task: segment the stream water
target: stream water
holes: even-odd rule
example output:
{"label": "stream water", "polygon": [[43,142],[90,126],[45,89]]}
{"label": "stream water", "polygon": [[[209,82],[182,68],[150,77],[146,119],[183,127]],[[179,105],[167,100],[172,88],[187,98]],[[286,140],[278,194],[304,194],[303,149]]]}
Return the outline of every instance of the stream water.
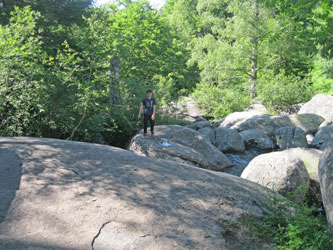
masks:
{"label": "stream water", "polygon": [[249,163],[249,162],[257,156],[261,154],[265,153],[260,150],[252,148],[250,148],[245,151],[245,152],[241,154],[237,154],[225,153],[226,157],[235,165],[233,167],[229,168],[224,171],[223,172],[231,174],[239,177],[245,168]]}

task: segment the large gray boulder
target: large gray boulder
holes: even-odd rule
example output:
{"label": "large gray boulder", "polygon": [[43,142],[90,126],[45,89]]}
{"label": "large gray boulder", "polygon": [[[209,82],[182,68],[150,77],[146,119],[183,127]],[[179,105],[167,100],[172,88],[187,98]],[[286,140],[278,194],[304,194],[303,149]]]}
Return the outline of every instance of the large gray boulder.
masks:
{"label": "large gray boulder", "polygon": [[209,127],[205,127],[203,128],[202,128],[198,130],[201,135],[210,142],[214,145],[215,145],[216,141],[215,134],[215,130]]}
{"label": "large gray boulder", "polygon": [[[138,155],[177,161],[178,162],[192,164],[196,166],[212,170],[220,171],[233,165],[225,156],[225,155],[201,135],[198,131],[177,125],[171,125],[167,126],[159,126],[155,127],[155,139],[144,137],[142,131],[135,136],[130,143],[129,150]],[[162,138],[170,141],[171,146],[165,146],[161,145],[160,141]]]}
{"label": "large gray boulder", "polygon": [[236,112],[227,116],[220,125],[221,127],[225,127],[233,129],[237,129],[239,131],[243,131],[251,129],[258,129],[263,131],[270,136],[274,136],[276,130],[282,127],[289,126],[299,127],[299,128],[303,129],[306,134],[310,134],[315,133],[318,129],[320,125],[324,120],[321,116],[314,114],[285,115],[283,116],[274,116],[263,113],[257,112]]}
{"label": "large gray boulder", "polygon": [[267,114],[263,112],[253,110],[249,111],[251,110],[248,111],[238,112],[234,112],[228,115],[220,121],[220,127],[235,128],[237,128],[246,121],[248,120],[259,119],[264,119],[264,118],[268,119],[274,116]]}
{"label": "large gray boulder", "polygon": [[[241,179],[242,178],[249,180],[269,188],[279,193],[290,197],[295,201],[299,201],[303,200],[309,187],[310,181],[309,175],[303,161],[299,158],[290,156],[290,153],[282,151],[283,152],[276,152],[264,154],[260,155],[253,159],[245,169],[241,175]],[[302,187],[305,187],[305,192],[299,194],[295,196],[290,196],[289,193],[293,193]]]}
{"label": "large gray boulder", "polygon": [[331,144],[332,146],[333,144],[333,126],[327,126],[319,129],[314,138],[311,142],[311,145],[316,148],[323,150]]}
{"label": "large gray boulder", "polygon": [[215,129],[215,133],[216,147],[222,151],[223,152],[236,152],[240,153],[245,151],[245,146],[242,138],[236,130],[227,128],[219,127]]}
{"label": "large gray boulder", "polygon": [[212,125],[209,121],[205,120],[207,121],[197,121],[189,125],[188,127],[195,130],[198,130],[205,127],[212,127]]}
{"label": "large gray boulder", "polygon": [[1,197],[0,202],[2,220],[0,224],[0,249],[6,250],[39,249],[47,250],[92,249],[98,250],[159,249],[169,250],[180,249],[230,249],[230,244],[246,244],[244,234],[235,226],[235,236],[227,238],[230,226],[246,215],[255,216],[263,215],[271,201],[268,196],[269,191],[254,183],[227,174],[214,172],[171,161],[138,156],[130,152],[109,146],[49,139],[31,138],[8,138],[0,137],[0,193]]}
{"label": "large gray boulder", "polygon": [[331,95],[319,94],[315,96],[300,109],[299,114],[308,114],[306,113],[316,114],[321,116],[328,122],[332,122],[333,120],[333,95]]}
{"label": "large gray boulder", "polygon": [[282,151],[283,153],[284,154],[291,158],[298,159],[302,160],[306,168],[309,175],[310,179],[311,180],[319,184],[319,180],[318,169],[319,161],[322,154],[322,151],[312,148],[293,148],[291,149]]}
{"label": "large gray boulder", "polygon": [[251,130],[246,130],[242,132],[239,133],[243,140],[246,147],[255,148],[262,150],[269,151],[267,150],[272,150],[275,148],[275,144],[273,142],[262,130],[254,129],[249,129]]}
{"label": "large gray boulder", "polygon": [[183,120],[193,122],[195,122],[198,117],[202,117],[203,115],[202,109],[197,105],[194,99],[187,97],[180,97],[178,101],[176,102],[172,102],[168,104],[161,107],[160,110],[161,115],[175,118],[179,120]]}
{"label": "large gray boulder", "polygon": [[322,154],[322,151],[312,148],[294,148],[287,150],[283,151],[284,153],[289,155],[289,157],[302,160],[306,168],[310,178],[310,184],[309,189],[307,195],[307,199],[308,199],[317,204],[321,204],[322,200],[320,192],[320,187],[318,171],[318,167],[320,158]]}
{"label": "large gray boulder", "polygon": [[277,129],[275,133],[277,146],[282,150],[288,149],[291,148],[297,148],[299,147],[304,148],[308,147],[306,136],[304,132],[301,128],[291,126],[288,126]]}
{"label": "large gray boulder", "polygon": [[320,159],[319,166],[319,173],[321,190],[322,198],[327,218],[331,230],[333,230],[333,191],[332,193],[333,187],[333,147],[329,146],[325,151],[321,157]]}

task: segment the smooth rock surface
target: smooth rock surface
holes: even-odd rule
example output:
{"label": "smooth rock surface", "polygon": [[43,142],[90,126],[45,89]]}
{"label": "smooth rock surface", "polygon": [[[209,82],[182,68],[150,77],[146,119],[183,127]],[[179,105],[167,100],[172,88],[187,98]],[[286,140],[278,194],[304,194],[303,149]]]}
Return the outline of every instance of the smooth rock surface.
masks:
{"label": "smooth rock surface", "polygon": [[[310,180],[309,175],[303,161],[301,159],[293,157],[289,152],[283,152],[276,152],[264,154],[260,155],[253,159],[245,169],[241,175],[241,178],[247,179],[264,186],[269,188],[284,195],[288,195],[288,193],[296,191],[299,187],[304,186],[306,192],[309,188]],[[300,201],[304,199],[306,193],[299,195],[291,198],[295,201]]]}
{"label": "smooth rock surface", "polygon": [[214,129],[213,129],[209,127],[206,127],[202,128],[198,130],[201,135],[210,142],[211,142],[214,146],[216,142],[215,133]]}
{"label": "smooth rock surface", "polygon": [[18,155],[14,152],[9,150],[3,149],[2,150],[0,146],[0,204],[0,223],[5,220],[6,215],[11,203],[15,196],[16,190],[18,190],[20,185],[20,178],[22,174],[22,162]]}
{"label": "smooth rock surface", "polygon": [[232,152],[241,153],[245,151],[245,146],[242,138],[236,130],[227,128],[219,127],[215,129],[215,133],[216,147],[223,152]]}
{"label": "smooth rock surface", "polygon": [[309,175],[310,179],[318,183],[319,185],[318,167],[320,158],[322,154],[322,151],[316,149],[310,148],[293,148],[291,149],[282,151],[284,154],[291,158],[298,159],[302,160],[306,168]]}
{"label": "smooth rock surface", "polygon": [[322,198],[327,218],[328,223],[332,231],[333,229],[333,191],[332,193],[333,187],[333,146],[329,146],[322,155],[320,159],[319,166],[319,173],[321,190]]}
{"label": "smooth rock surface", "polygon": [[242,132],[239,133],[243,140],[246,147],[255,148],[262,150],[272,150],[275,148],[275,144],[273,142],[262,130],[254,129],[249,129],[251,130],[246,130]]}
{"label": "smooth rock surface", "polygon": [[283,116],[274,116],[258,112],[236,112],[227,116],[220,125],[221,127],[225,127],[233,129],[237,129],[239,131],[243,131],[251,129],[258,129],[264,131],[267,135],[271,136],[275,135],[275,131],[281,127],[290,126],[298,127],[304,130],[305,134],[311,134],[317,132],[320,125],[324,120],[321,116],[314,114],[285,115]]}
{"label": "smooth rock surface", "polygon": [[329,145],[333,145],[333,126],[327,126],[319,129],[314,138],[311,142],[311,145],[316,148],[323,150]]}
{"label": "smooth rock surface", "polygon": [[208,121],[197,121],[193,123],[188,126],[190,128],[196,130],[198,130],[205,127],[210,127],[213,125]]}
{"label": "smooth rock surface", "polygon": [[333,95],[331,95],[319,94],[315,96],[300,109],[299,114],[308,114],[306,113],[316,114],[321,116],[328,122],[332,122],[333,120]]}
{"label": "smooth rock surface", "polygon": [[276,137],[276,143],[278,147],[282,150],[293,148],[299,148],[297,147],[303,148],[307,148],[308,146],[306,136],[304,132],[301,128],[291,126],[288,126],[277,129],[275,133]]}
{"label": "smooth rock surface", "polygon": [[220,127],[228,127],[226,128],[236,127],[236,128],[240,126],[240,124],[241,124],[248,120],[255,119],[259,119],[268,118],[266,119],[273,117],[272,115],[257,111],[245,111],[241,112],[234,112],[228,115],[224,118],[222,119],[220,123]]}
{"label": "smooth rock surface", "polygon": [[[7,199],[11,200],[3,221],[0,225],[0,250],[85,250],[92,249],[96,250],[161,249],[166,250],[185,249],[230,249],[229,244],[235,243],[246,244],[243,237],[233,237],[227,241],[227,225],[238,221],[243,215],[261,216],[266,209],[269,200],[263,187],[243,179],[226,174],[214,172],[171,161],[138,156],[130,152],[109,146],[49,139],[31,138],[0,138],[1,171],[13,168],[13,174],[2,180],[1,193],[8,192],[12,194],[0,200],[1,207],[7,207]],[[225,225],[221,224],[225,220]]]}
{"label": "smooth rock surface", "polygon": [[[221,171],[226,168],[232,166],[232,163],[226,158],[224,154],[202,136],[198,131],[177,125],[171,125],[169,126],[159,126],[155,127],[155,138],[153,139],[149,137],[145,138],[142,133],[142,131],[135,136],[130,143],[129,150],[138,155],[177,161],[178,162],[192,164],[196,166],[212,170]],[[162,137],[171,141],[171,146],[167,147],[161,145],[159,141]]]}

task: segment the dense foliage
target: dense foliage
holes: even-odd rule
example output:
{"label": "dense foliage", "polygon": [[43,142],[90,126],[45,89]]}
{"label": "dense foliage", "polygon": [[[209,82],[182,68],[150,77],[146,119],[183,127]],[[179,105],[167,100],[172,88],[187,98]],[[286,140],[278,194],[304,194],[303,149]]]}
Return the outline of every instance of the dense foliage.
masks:
{"label": "dense foliage", "polygon": [[275,197],[273,197],[270,209],[271,213],[267,214],[261,218],[245,217],[243,219],[243,225],[245,225],[254,241],[259,241],[267,243],[270,249],[301,250],[318,250],[333,249],[333,239],[329,230],[325,216],[314,212],[314,208],[310,207],[307,203],[296,204],[286,200],[280,200]]}
{"label": "dense foliage", "polygon": [[[97,8],[92,0],[63,0],[59,1],[43,0],[0,0],[0,135],[23,135],[103,142],[122,147],[138,128],[137,113],[139,104],[147,88],[152,88],[160,106],[178,98],[183,95],[192,96],[203,109],[208,118],[218,119],[233,111],[241,110],[253,101],[261,101],[271,109],[279,110],[289,105],[309,100],[315,93],[333,93],[333,55],[332,51],[333,13],[332,1],[326,0],[307,1],[241,0],[168,0],[161,11],[152,8],[147,1],[118,0],[111,4]],[[159,119],[159,123],[170,122]]]}
{"label": "dense foliage", "polygon": [[89,141],[105,141],[114,145],[122,146],[137,129],[137,116],[138,106],[147,88],[153,88],[160,104],[166,103],[180,94],[188,95],[195,84],[193,68],[185,67],[186,59],[183,54],[188,53],[184,45],[170,29],[159,13],[146,2],[131,2],[126,1],[100,8],[89,9],[79,23],[74,23],[68,28],[70,32],[62,42],[49,49],[44,49],[45,42],[39,21],[45,17],[28,7],[20,8],[16,7],[8,24],[1,26],[1,58],[1,107],[0,114],[1,118],[0,135],[27,135],[73,139]]}

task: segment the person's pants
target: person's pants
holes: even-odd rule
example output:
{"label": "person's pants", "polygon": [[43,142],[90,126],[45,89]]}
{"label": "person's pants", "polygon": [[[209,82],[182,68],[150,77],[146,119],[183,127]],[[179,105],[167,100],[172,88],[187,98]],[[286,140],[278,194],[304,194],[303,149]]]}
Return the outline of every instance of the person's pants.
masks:
{"label": "person's pants", "polygon": [[149,121],[151,129],[151,132],[155,131],[154,130],[154,120],[152,120],[152,115],[150,115],[144,114],[144,133],[147,133],[148,121]]}

